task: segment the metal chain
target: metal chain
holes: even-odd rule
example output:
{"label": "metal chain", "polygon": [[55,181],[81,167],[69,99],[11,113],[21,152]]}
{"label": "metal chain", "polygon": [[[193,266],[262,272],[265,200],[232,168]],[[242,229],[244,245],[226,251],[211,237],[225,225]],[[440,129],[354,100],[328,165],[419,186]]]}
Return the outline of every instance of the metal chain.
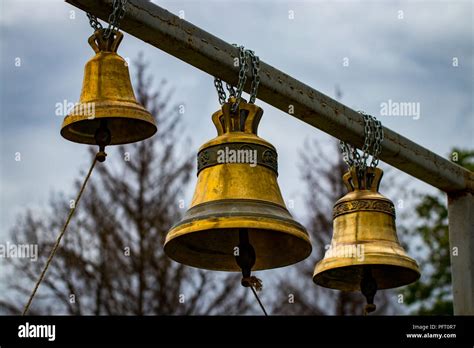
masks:
{"label": "metal chain", "polygon": [[374,134],[375,136],[373,148],[373,155],[372,160],[370,165],[373,169],[374,168],[378,165],[379,161],[378,157],[382,149],[381,144],[383,142],[384,138],[384,134],[383,127],[380,121],[374,118],[375,133]]}
{"label": "metal chain", "polygon": [[87,13],[87,18],[88,16],[90,26],[94,29],[94,31],[100,30],[104,28],[103,27],[101,23],[99,22],[95,16],[89,13]]}
{"label": "metal chain", "polygon": [[218,97],[220,105],[223,105],[226,101],[226,94],[223,88],[222,82],[220,79],[216,78],[214,80],[214,85],[218,94]]}
{"label": "metal chain", "polygon": [[339,143],[340,150],[343,158],[343,160],[350,168],[354,163],[353,157],[351,154],[352,150],[351,146],[341,140]]}
{"label": "metal chain", "polygon": [[[120,23],[124,16],[125,16],[127,0],[113,0],[113,8],[108,18],[108,26],[105,30],[104,34],[104,38],[108,39],[113,32],[117,32],[119,29]],[[87,18],[88,16],[90,26],[96,31],[103,29],[102,24],[98,21],[96,16],[91,14],[92,13],[87,13]]]}
{"label": "metal chain", "polygon": [[[231,109],[234,113],[236,111],[241,100],[241,96],[247,79],[248,64],[248,60],[250,60],[252,71],[252,81],[249,102],[253,104],[255,101],[260,80],[259,73],[260,69],[259,62],[259,57],[255,55],[253,51],[244,49],[244,46],[239,46],[239,75],[238,84],[236,89],[230,84],[226,83],[226,88],[229,93],[229,97],[234,97],[236,100]],[[224,105],[226,99],[226,95],[223,87],[222,80],[218,78],[214,78],[214,85],[217,91],[220,105]],[[237,45],[233,44],[236,48]]]}
{"label": "metal chain", "polygon": [[351,145],[340,140],[340,148],[343,158],[344,162],[350,167],[355,166],[362,169],[364,161],[366,162],[368,156],[367,151],[369,147],[368,141],[370,132],[370,126],[368,123],[367,115],[362,112],[358,112],[364,115],[364,144],[362,150],[362,158],[357,149]]}
{"label": "metal chain", "polygon": [[[239,46],[239,85],[242,78],[242,72],[243,74],[243,78],[246,79],[246,64],[247,57],[243,46]],[[223,84],[221,79],[214,77],[214,84],[216,88],[218,95],[220,105],[224,104],[226,100],[226,94],[223,88]],[[227,83],[226,84],[226,88],[229,93],[229,97],[233,97],[238,99],[232,108],[232,111],[235,111],[237,107],[240,102],[241,92],[238,96],[233,86]],[[235,43],[233,46],[238,47]],[[233,109],[235,105],[235,110]]]}
{"label": "metal chain", "polygon": [[372,159],[369,167],[375,168],[379,162],[378,156],[381,151],[381,144],[384,138],[382,123],[374,117],[366,114],[362,111],[358,111],[364,116],[364,143],[362,149],[361,148],[362,155],[360,155],[357,149],[351,145],[340,140],[340,148],[344,161],[349,167],[354,166],[358,168],[361,173],[364,172],[367,167],[367,163],[369,156],[369,151],[372,147]]}
{"label": "metal chain", "polygon": [[373,142],[373,136],[372,138],[373,133],[372,120],[372,116],[368,115],[361,111],[358,112],[363,115],[364,119],[364,144],[361,150],[362,151],[362,155],[358,164],[360,171],[364,171],[367,165],[367,161],[369,156],[369,152],[368,152]]}
{"label": "metal chain", "polygon": [[232,106],[231,111],[234,112],[237,110],[238,106],[240,103],[241,97],[247,78],[248,62],[247,64],[248,54],[248,50],[244,50],[244,46],[239,46],[239,67],[240,65],[239,74],[239,78],[236,90],[236,94],[235,95],[236,101]]}
{"label": "metal chain", "polygon": [[250,96],[249,103],[254,104],[256,99],[258,88],[260,81],[259,70],[260,72],[260,64],[259,57],[254,54],[254,51],[248,50],[247,51],[249,56],[251,60],[252,68],[252,74],[253,80],[252,80]]}
{"label": "metal chain", "polygon": [[227,83],[226,84],[226,89],[228,90],[230,98],[231,97],[235,97],[236,95],[236,93],[234,87]]}

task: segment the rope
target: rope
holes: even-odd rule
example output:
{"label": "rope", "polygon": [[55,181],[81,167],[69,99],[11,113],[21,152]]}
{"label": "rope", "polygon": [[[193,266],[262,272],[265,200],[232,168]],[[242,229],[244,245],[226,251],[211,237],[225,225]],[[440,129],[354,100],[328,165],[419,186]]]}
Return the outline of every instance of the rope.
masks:
{"label": "rope", "polygon": [[258,302],[265,316],[269,316],[268,315],[258,295],[256,291],[253,286],[250,286],[250,287]]}
{"label": "rope", "polygon": [[245,287],[250,287],[262,310],[265,316],[269,316],[268,315],[257,293],[257,291],[261,291],[263,287],[262,282],[261,280],[254,276],[249,276],[251,277],[246,277],[242,278],[241,284]]}
{"label": "rope", "polygon": [[29,309],[33,299],[43,279],[56,252],[59,247],[61,240],[65,233],[78,204],[87,183],[91,175],[97,161],[100,161],[99,157],[103,155],[103,152],[99,152],[95,157],[82,185],[75,201],[74,207],[70,211],[65,223],[61,232],[57,238],[53,248],[48,258],[45,266],[40,275],[39,279],[38,279],[26,305],[25,306],[22,315],[25,316]]}

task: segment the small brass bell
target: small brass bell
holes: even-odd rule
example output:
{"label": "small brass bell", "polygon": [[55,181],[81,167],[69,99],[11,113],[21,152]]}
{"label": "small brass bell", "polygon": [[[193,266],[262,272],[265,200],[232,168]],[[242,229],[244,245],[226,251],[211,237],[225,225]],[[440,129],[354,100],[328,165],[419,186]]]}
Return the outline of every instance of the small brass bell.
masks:
{"label": "small brass bell", "polygon": [[131,83],[126,61],[116,53],[123,36],[121,32],[112,32],[108,39],[103,38],[104,29],[97,30],[87,41],[97,54],[86,63],[82,90],[79,103],[75,106],[70,114],[65,117],[61,129],[61,135],[70,141],[87,144],[97,144],[97,133],[98,128],[107,129],[110,133],[110,139],[107,139],[108,145],[122,144],[140,141],[152,136],[157,130],[154,119],[150,113],[141,105],[136,100]]}
{"label": "small brass bell", "polygon": [[367,168],[365,173],[361,175],[357,169],[353,167],[342,178],[349,192],[335,203],[333,210],[333,235],[330,247],[327,251],[324,258],[316,265],[313,277],[313,281],[317,284],[324,287],[346,291],[360,291],[366,296],[368,304],[367,313],[376,309],[373,303],[375,292],[379,289],[394,288],[412,283],[420,277],[420,272],[416,261],[409,257],[401,246],[397,237],[395,223],[395,209],[393,203],[378,192],[379,187],[383,172],[378,168]]}
{"label": "small brass bell", "polygon": [[212,120],[217,129],[218,136],[201,146],[198,155],[198,181],[190,209],[185,214],[183,219],[167,233],[164,249],[166,254],[177,262],[200,268],[227,271],[238,271],[243,270],[244,276],[249,276],[251,270],[261,270],[285,266],[304,260],[311,252],[311,245],[305,228],[293,219],[285,205],[277,181],[277,152],[271,144],[257,136],[257,127],[264,111],[259,106],[241,101],[236,111],[232,112],[231,108],[236,99],[232,98],[221,109],[213,114]]}

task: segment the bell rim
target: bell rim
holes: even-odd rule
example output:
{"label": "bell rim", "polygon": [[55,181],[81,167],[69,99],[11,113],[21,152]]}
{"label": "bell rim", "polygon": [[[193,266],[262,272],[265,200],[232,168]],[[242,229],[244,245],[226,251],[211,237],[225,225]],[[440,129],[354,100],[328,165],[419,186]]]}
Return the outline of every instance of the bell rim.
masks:
{"label": "bell rim", "polygon": [[[141,104],[136,101],[129,99],[111,99],[113,98],[101,99],[97,98],[95,99],[81,99],[70,113],[64,117],[62,127],[75,121],[72,120],[88,120],[100,117],[106,117],[111,114],[113,115],[109,117],[115,117],[136,118],[149,120],[151,123],[155,123],[155,120],[151,113],[144,108]],[[87,118],[91,115],[76,113],[73,111],[77,106],[91,104],[89,103],[94,103],[94,109],[95,115],[91,118]],[[117,112],[117,110],[122,110],[126,109],[130,110],[130,114],[124,116],[123,112]],[[103,115],[99,112],[97,116],[97,111],[102,111]]]}
{"label": "bell rim", "polygon": [[[214,266],[204,262],[193,262],[188,259],[179,256],[180,254],[174,251],[185,242],[182,237],[204,233],[208,233],[214,229],[216,234],[222,233],[222,230],[233,230],[241,228],[247,228],[253,230],[262,230],[266,232],[276,233],[283,236],[294,238],[298,241],[300,253],[298,257],[293,256],[285,262],[273,263],[270,261],[262,266],[256,265],[251,269],[255,271],[284,267],[291,265],[306,259],[312,253],[312,246],[307,232],[305,228],[297,223],[293,223],[275,218],[271,219],[267,217],[255,221],[255,216],[247,219],[243,216],[225,217],[224,216],[211,220],[208,219],[206,224],[202,224],[197,228],[192,229],[196,221],[206,221],[206,220],[199,219],[183,224],[179,223],[170,229],[165,239],[164,250],[166,255],[177,262],[193,267],[207,269],[217,271],[223,271],[236,272],[240,271],[236,263],[234,267]],[[276,229],[275,223],[278,223],[279,229]]]}
{"label": "bell rim", "polygon": [[[304,240],[310,244],[309,234],[302,225],[295,221],[260,215],[261,218],[258,220],[258,224],[262,224],[262,226],[268,226],[276,221],[281,224],[282,223],[292,227],[284,230],[279,230],[269,227],[265,228],[260,226],[256,227],[255,215],[246,214],[245,216],[235,216],[223,215],[216,217],[216,215],[208,215],[201,218],[181,222],[172,227],[167,234],[165,241],[165,245],[171,241],[183,235],[210,230],[212,228],[205,228],[203,227],[190,231],[189,227],[198,221],[209,221],[209,227],[213,227],[216,228],[216,223],[220,223],[218,229],[235,229],[239,228],[258,229],[272,231],[289,234]],[[212,217],[212,223],[210,220]]]}
{"label": "bell rim", "polygon": [[[102,102],[98,103],[94,117],[89,118],[85,115],[82,115],[71,113],[64,117],[61,127],[60,133],[63,138],[70,141],[83,144],[95,145],[96,143],[93,135],[80,134],[71,130],[71,126],[79,124],[85,124],[99,119],[120,120],[129,120],[141,123],[147,129],[146,136],[132,137],[125,141],[117,141],[112,134],[112,140],[110,145],[118,145],[136,142],[144,140],[154,135],[157,131],[157,127],[156,122],[152,115],[140,104],[135,102],[127,102],[121,101],[120,104],[109,102]],[[130,109],[130,114],[125,114],[117,110]]]}
{"label": "bell rim", "polygon": [[[316,265],[313,274],[313,282],[320,286],[328,288],[342,290],[337,287],[331,286],[324,280],[331,271],[338,269],[345,269],[347,270],[352,268],[356,269],[365,266],[394,267],[402,270],[405,275],[409,274],[408,281],[401,281],[395,286],[382,286],[378,288],[382,290],[385,289],[396,288],[413,283],[419,279],[421,275],[419,266],[415,260],[407,255],[394,255],[370,253],[370,255],[366,255],[363,261],[359,261],[355,258],[342,257],[336,258],[328,258],[320,260]],[[346,262],[346,265],[331,265],[332,261],[336,261],[340,264]],[[345,291],[358,291],[357,285],[351,290],[343,290]]]}

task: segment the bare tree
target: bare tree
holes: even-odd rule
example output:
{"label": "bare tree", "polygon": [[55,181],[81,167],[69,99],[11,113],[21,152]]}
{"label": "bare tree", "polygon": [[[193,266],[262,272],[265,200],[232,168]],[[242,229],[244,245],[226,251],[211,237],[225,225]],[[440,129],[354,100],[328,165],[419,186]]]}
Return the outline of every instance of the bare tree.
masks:
{"label": "bare tree", "polygon": [[[240,276],[203,271],[178,264],[169,259],[163,252],[163,242],[168,229],[179,219],[183,211],[180,207],[180,201],[194,165],[194,156],[178,152],[177,143],[183,144],[182,127],[177,105],[171,105],[172,92],[163,80],[156,92],[151,92],[152,78],[146,75],[146,65],[141,57],[137,62],[136,90],[137,98],[156,118],[159,131],[154,137],[142,142],[118,147],[115,152],[110,148],[111,155],[106,163],[97,165],[67,232],[32,305],[30,314],[108,315],[195,314],[239,314],[249,312],[255,303],[248,301],[248,292],[240,286]],[[19,313],[28,297],[70,208],[70,202],[63,194],[52,197],[49,211],[38,213],[28,212],[19,219],[11,234],[15,243],[37,244],[39,251],[38,261],[34,262],[24,259],[11,259],[7,296],[2,296],[0,307],[7,313]],[[80,181],[75,183],[78,190]]]}

